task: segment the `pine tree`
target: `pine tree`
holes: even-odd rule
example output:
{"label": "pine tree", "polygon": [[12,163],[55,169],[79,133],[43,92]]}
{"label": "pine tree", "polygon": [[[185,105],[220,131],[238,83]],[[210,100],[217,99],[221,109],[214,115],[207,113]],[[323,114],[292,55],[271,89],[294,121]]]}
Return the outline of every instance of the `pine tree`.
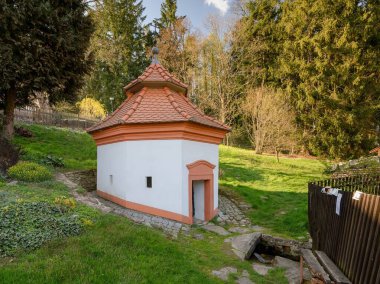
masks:
{"label": "pine tree", "polygon": [[93,30],[93,24],[90,17],[87,13],[87,5],[81,0],[68,0],[56,1],[48,0],[10,1],[0,0],[0,107],[4,109],[3,134],[9,140],[13,135],[14,107],[29,103],[36,92],[49,92],[49,100],[53,103],[62,99],[73,100],[76,91],[81,85],[83,81],[83,76],[87,71],[91,60],[86,55],[91,34]]}
{"label": "pine tree", "polygon": [[376,138],[376,120],[375,113],[379,110],[380,100],[379,68],[380,58],[380,19],[379,6],[376,0],[363,1],[341,0],[334,1],[322,0],[296,0],[285,2],[281,23],[283,27],[283,50],[279,58],[279,78],[290,95],[294,106],[297,112],[297,122],[304,132],[304,143],[313,154],[344,158],[350,158],[366,153]]}
{"label": "pine tree", "polygon": [[125,98],[123,88],[126,84],[140,75],[149,63],[146,53],[147,45],[151,41],[149,32],[147,28],[143,23],[145,19],[143,13],[145,9],[142,4],[142,1],[130,0],[105,0],[100,3],[98,3],[92,13],[96,23],[96,30],[92,39],[91,48],[95,55],[95,66],[91,75],[89,78],[83,91],[84,96],[91,96],[96,98],[102,102],[109,111],[112,108],[110,98],[114,98],[113,104],[118,106]]}
{"label": "pine tree", "polygon": [[174,28],[176,21],[185,17],[177,17],[176,12],[177,14],[177,1],[175,0],[165,0],[161,5],[161,10],[160,8],[161,16],[159,19],[155,19],[154,22],[155,26],[160,30],[170,28]]}
{"label": "pine tree", "polygon": [[281,47],[281,34],[279,34],[279,22],[281,15],[281,9],[282,1],[276,0],[258,0],[254,1],[247,1],[245,7],[245,13],[241,19],[236,23],[235,30],[231,44],[232,48],[233,63],[239,75],[239,83],[246,89],[260,86],[264,84],[273,84],[275,79],[274,74],[276,70],[276,60]]}

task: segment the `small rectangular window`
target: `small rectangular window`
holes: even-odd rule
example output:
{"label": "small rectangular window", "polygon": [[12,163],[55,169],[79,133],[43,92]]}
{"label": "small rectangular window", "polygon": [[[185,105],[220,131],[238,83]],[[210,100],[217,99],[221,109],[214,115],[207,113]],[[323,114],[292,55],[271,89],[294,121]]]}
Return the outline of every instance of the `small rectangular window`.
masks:
{"label": "small rectangular window", "polygon": [[147,177],[146,178],[146,184],[147,188],[152,188],[152,178],[153,177],[149,176]]}

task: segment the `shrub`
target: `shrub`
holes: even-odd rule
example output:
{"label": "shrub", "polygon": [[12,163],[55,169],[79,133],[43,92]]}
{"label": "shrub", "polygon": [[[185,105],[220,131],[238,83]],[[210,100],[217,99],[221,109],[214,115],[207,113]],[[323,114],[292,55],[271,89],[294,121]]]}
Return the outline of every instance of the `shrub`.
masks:
{"label": "shrub", "polygon": [[79,110],[80,115],[85,117],[92,118],[103,118],[106,116],[106,112],[103,104],[102,104],[98,101],[96,99],[90,98],[84,98],[80,101],[76,105]]}
{"label": "shrub", "polygon": [[13,166],[8,169],[8,175],[12,178],[22,181],[33,182],[38,182],[48,180],[52,178],[52,175],[50,171],[46,168],[40,165],[33,162],[30,162],[22,161]]}
{"label": "shrub", "polygon": [[65,208],[74,209],[76,206],[76,202],[74,198],[69,198],[62,196],[55,198],[54,203],[62,208],[62,207]]}
{"label": "shrub", "polygon": [[55,167],[64,167],[64,163],[63,158],[59,157],[56,157],[52,155],[46,155],[41,161],[43,164],[48,165]]}
{"label": "shrub", "polygon": [[18,162],[20,155],[20,149],[12,144],[11,142],[6,139],[0,137],[0,176],[2,174],[1,173],[5,173],[8,168],[14,165]]}
{"label": "shrub", "polygon": [[59,239],[69,236],[78,235],[82,230],[84,225],[78,215],[72,214],[69,209],[64,210],[55,205],[50,204],[46,202],[20,202],[16,203],[12,203],[7,206],[0,208],[0,257],[15,255],[18,251],[25,250],[32,250],[38,248],[44,243],[50,240]]}
{"label": "shrub", "polygon": [[87,218],[82,218],[81,221],[84,226],[93,226],[94,224],[92,220]]}

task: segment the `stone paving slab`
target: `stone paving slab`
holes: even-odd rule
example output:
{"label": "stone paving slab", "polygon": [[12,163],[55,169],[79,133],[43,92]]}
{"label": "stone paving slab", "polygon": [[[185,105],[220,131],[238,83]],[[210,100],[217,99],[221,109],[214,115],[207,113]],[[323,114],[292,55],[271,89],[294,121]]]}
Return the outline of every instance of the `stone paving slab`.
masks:
{"label": "stone paving slab", "polygon": [[248,228],[242,227],[234,227],[230,228],[227,230],[233,233],[236,233],[243,234],[251,232],[252,231]]}
{"label": "stone paving slab", "polygon": [[237,269],[233,267],[225,267],[219,270],[216,270],[212,271],[212,275],[213,275],[221,279],[222,280],[227,281],[229,276],[229,274],[235,274],[237,273]]}
{"label": "stone paving slab", "polygon": [[236,281],[236,283],[241,284],[253,284],[255,283],[251,281],[248,277],[243,276],[239,277]]}
{"label": "stone paving slab", "polygon": [[262,233],[256,232],[254,233],[244,234],[231,238],[231,244],[233,252],[242,260],[246,260],[250,258],[254,251],[257,245],[260,241]]}
{"label": "stone paving slab", "polygon": [[[274,266],[279,267],[286,269],[285,276],[288,280],[290,284],[299,284],[300,282],[300,263],[283,257],[277,256],[276,256],[274,260]],[[309,280],[311,279],[311,275],[308,269],[304,267],[303,276],[304,274],[304,279]]]}
{"label": "stone paving slab", "polygon": [[260,275],[264,276],[268,274],[269,270],[273,268],[272,267],[262,264],[257,263],[253,263],[252,267],[254,271],[255,271]]}
{"label": "stone paving slab", "polygon": [[210,223],[200,227],[203,229],[207,231],[209,231],[217,234],[222,236],[226,236],[230,234],[230,232],[229,232],[222,227],[220,226],[215,225],[211,223]]}

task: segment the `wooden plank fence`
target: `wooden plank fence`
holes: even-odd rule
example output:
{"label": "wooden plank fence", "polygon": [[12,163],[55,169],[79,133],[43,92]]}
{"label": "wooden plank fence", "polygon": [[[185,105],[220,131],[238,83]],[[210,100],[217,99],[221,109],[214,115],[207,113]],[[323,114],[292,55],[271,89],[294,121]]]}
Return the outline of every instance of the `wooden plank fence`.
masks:
{"label": "wooden plank fence", "polygon": [[[309,183],[308,200],[309,229],[313,242],[313,249],[324,251],[353,283],[380,284],[380,173],[365,175],[332,179],[316,182]],[[321,192],[322,188],[328,186],[341,189],[342,196],[339,216],[336,212],[337,197],[334,195],[329,195]],[[359,200],[352,199],[355,191],[359,191],[363,192]]]}
{"label": "wooden plank fence", "polygon": [[15,121],[27,123],[39,124],[56,126],[77,129],[86,129],[100,121],[79,116],[78,114],[52,111],[48,112],[44,112],[38,109],[26,107],[27,108],[19,108],[15,109]]}

